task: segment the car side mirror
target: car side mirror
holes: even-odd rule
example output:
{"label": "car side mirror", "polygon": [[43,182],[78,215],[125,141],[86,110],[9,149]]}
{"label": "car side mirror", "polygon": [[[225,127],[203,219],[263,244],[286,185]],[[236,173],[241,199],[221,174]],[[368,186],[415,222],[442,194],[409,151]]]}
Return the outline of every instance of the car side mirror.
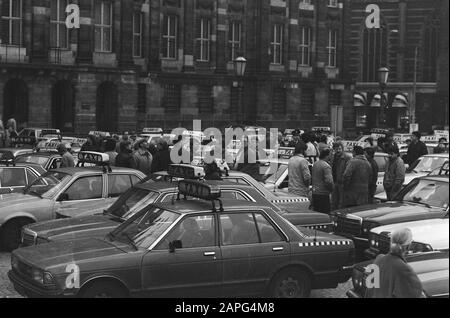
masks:
{"label": "car side mirror", "polygon": [[69,201],[69,195],[67,193],[63,193],[63,195],[62,193],[58,199],[59,202]]}
{"label": "car side mirror", "polygon": [[182,241],[178,240],[174,240],[176,241],[173,241],[169,243],[169,247],[170,253],[174,253],[176,250],[177,249],[182,249]]}

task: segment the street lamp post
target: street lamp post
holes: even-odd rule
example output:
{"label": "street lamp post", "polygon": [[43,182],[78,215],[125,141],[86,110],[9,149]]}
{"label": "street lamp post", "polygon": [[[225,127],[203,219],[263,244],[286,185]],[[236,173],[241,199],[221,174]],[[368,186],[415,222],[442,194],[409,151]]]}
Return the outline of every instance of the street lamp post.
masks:
{"label": "street lamp post", "polygon": [[379,81],[381,95],[380,98],[380,120],[382,128],[386,128],[386,113],[387,101],[384,96],[387,85],[389,78],[389,69],[385,67],[378,69]]}
{"label": "street lamp post", "polygon": [[243,57],[237,57],[234,61],[234,66],[235,74],[238,78],[239,79],[238,84],[238,109],[237,118],[241,118],[241,122],[244,116],[243,101],[243,91],[244,83],[243,79],[245,75],[247,60]]}

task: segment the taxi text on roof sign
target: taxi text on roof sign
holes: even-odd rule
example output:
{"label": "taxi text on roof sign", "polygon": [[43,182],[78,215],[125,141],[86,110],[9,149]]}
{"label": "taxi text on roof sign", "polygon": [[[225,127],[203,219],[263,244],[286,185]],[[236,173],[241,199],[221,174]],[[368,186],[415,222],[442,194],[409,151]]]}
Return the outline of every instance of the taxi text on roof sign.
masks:
{"label": "taxi text on roof sign", "polygon": [[221,197],[221,193],[220,189],[216,186],[209,185],[205,183],[197,181],[191,180],[184,180],[179,182],[178,189],[180,194],[197,198],[205,200],[216,200]]}
{"label": "taxi text on roof sign", "polygon": [[295,149],[293,148],[279,148],[278,151],[278,158],[281,159],[288,159],[292,158],[295,154]]}
{"label": "taxi text on roof sign", "polygon": [[189,165],[170,165],[168,171],[169,176],[176,177],[176,178],[195,179],[199,179],[204,177],[205,175],[204,169],[202,167],[198,167]]}
{"label": "taxi text on roof sign", "polygon": [[94,164],[100,165],[109,163],[109,157],[107,154],[92,152],[79,152],[78,157],[79,163],[83,163]]}

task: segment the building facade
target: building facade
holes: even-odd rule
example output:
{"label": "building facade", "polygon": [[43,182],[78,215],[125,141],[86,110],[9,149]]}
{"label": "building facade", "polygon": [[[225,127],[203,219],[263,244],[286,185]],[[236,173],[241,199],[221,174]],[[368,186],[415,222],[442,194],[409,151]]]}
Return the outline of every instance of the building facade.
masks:
{"label": "building facade", "polygon": [[[55,127],[68,132],[83,133],[93,129],[113,131],[137,130],[154,126],[169,129],[180,126],[190,128],[194,119],[202,119],[204,128],[212,126],[221,128],[236,123],[260,124],[269,127],[307,129],[314,126],[330,126],[332,105],[344,105],[344,127],[354,128],[353,97],[352,79],[345,73],[344,28],[345,9],[342,0],[92,0],[0,0],[1,33],[0,54],[0,114],[4,120],[14,117],[21,126]],[[66,5],[79,4],[81,28],[68,30],[65,26]],[[243,79],[237,78],[232,61],[239,56],[247,58],[247,70]]]}
{"label": "building facade", "polygon": [[[385,96],[387,127],[408,131],[409,123],[418,123],[421,131],[427,132],[435,128],[448,127],[448,61],[449,23],[448,8],[449,2],[445,0],[382,0],[360,1],[347,0],[345,16],[345,43],[344,54],[347,59],[344,72],[350,74],[356,83],[354,105],[355,126],[360,130],[378,127],[380,123],[380,105],[381,93],[378,81],[377,70],[383,66],[390,69],[390,77]],[[366,29],[366,7],[370,4],[379,5],[381,16],[379,29]]]}

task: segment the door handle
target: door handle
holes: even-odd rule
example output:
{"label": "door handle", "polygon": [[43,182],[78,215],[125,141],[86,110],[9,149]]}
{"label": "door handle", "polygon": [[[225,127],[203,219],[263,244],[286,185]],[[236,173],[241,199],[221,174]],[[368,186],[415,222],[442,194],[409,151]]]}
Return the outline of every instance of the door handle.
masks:
{"label": "door handle", "polygon": [[217,254],[214,252],[206,252],[205,251],[204,256],[214,256]]}
{"label": "door handle", "polygon": [[277,252],[282,251],[285,249],[282,247],[276,247],[272,249],[274,250],[272,251]]}

